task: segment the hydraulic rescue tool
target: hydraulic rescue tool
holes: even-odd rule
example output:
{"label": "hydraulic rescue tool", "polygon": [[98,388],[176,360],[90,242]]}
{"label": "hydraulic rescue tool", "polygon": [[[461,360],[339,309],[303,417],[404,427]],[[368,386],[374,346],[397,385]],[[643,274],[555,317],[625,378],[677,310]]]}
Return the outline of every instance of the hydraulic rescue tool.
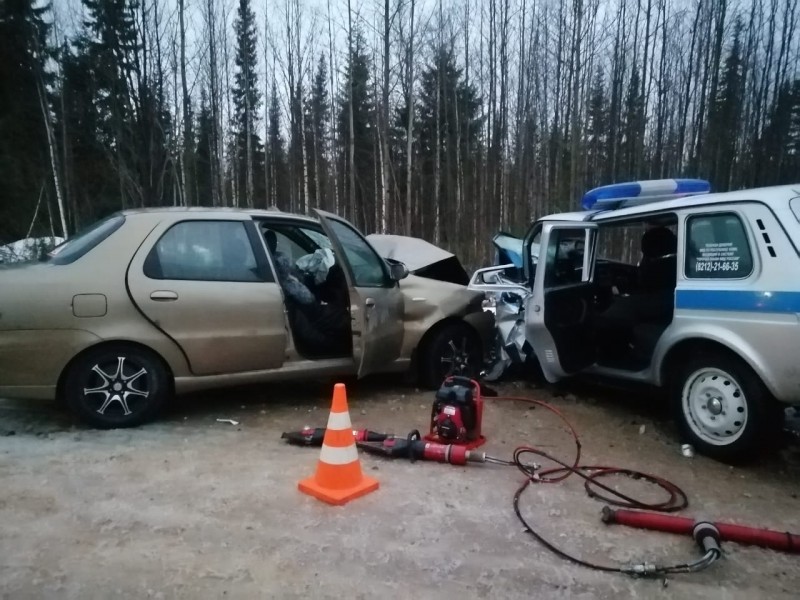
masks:
{"label": "hydraulic rescue tool", "polygon": [[[448,444],[443,444],[422,440],[419,431],[415,430],[405,437],[363,429],[353,431],[357,447],[369,453],[387,457],[408,459],[412,461],[420,460],[440,462],[456,465],[464,465],[468,462],[487,462],[485,453],[468,450],[464,445]],[[293,445],[322,447],[326,428],[313,428],[307,427],[297,432],[284,432],[281,437]]]}
{"label": "hydraulic rescue tool", "polygon": [[[522,402],[545,409],[561,419],[575,446],[575,459],[567,462],[535,446],[520,446],[515,449],[511,460],[500,459],[474,449],[487,441],[481,433],[483,409],[480,383],[466,377],[448,377],[436,393],[430,415],[430,432],[423,438],[416,429],[405,437],[366,429],[352,430],[356,447],[365,452],[390,458],[439,462],[455,465],[471,463],[488,463],[516,467],[526,476],[513,498],[513,508],[525,531],[558,556],[577,564],[600,571],[622,573],[635,576],[658,576],[699,571],[708,567],[721,558],[720,539],[743,540],[733,536],[727,525],[650,514],[641,522],[641,513],[624,510],[612,511],[608,507],[604,513],[604,521],[690,533],[704,554],[700,558],[676,564],[653,564],[647,561],[637,561],[624,565],[595,563],[565,551],[542,536],[524,517],[520,505],[520,499],[531,484],[555,484],[573,475],[584,480],[585,488],[591,497],[619,507],[670,512],[682,510],[688,503],[686,495],[681,489],[663,478],[628,469],[581,464],[581,443],[573,426],[557,408],[545,402],[531,398],[504,396],[494,397],[499,401]],[[627,495],[603,480],[625,477],[658,487],[668,495],[666,501],[646,502]],[[302,431],[285,433],[281,436],[290,443],[303,446],[323,446],[327,429],[306,427]],[[531,461],[532,456],[542,458],[557,465],[546,469]],[[787,549],[794,550],[795,537],[783,533]],[[653,525],[661,517],[658,528]]]}
{"label": "hydraulic rescue tool", "polygon": [[[800,535],[778,531],[728,523],[716,522],[712,523],[717,531],[719,540],[728,541],[759,546],[792,553],[800,553]],[[602,520],[607,524],[619,524],[637,528],[647,529],[679,534],[693,534],[697,522],[691,518],[638,511],[620,509],[614,510],[607,506],[602,510]]]}
{"label": "hydraulic rescue tool", "polygon": [[[283,432],[281,438],[295,445],[321,447],[324,439],[326,428],[320,427],[314,428],[306,427],[300,431],[294,432]],[[391,434],[374,432],[366,429],[353,430],[354,438],[356,442],[364,441],[373,442],[380,442],[391,436]]]}
{"label": "hydraulic rescue tool", "polygon": [[419,431],[414,430],[406,438],[396,437],[388,437],[381,442],[357,442],[357,447],[369,453],[394,458],[406,458],[412,461],[421,460],[440,462],[456,465],[464,465],[468,462],[486,462],[486,453],[467,449],[464,445],[434,443],[421,439]]}

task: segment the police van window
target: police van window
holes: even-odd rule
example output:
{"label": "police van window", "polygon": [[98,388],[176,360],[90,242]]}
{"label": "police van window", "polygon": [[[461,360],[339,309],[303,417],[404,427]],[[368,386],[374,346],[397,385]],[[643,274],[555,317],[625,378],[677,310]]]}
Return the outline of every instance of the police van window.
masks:
{"label": "police van window", "polygon": [[745,230],[740,218],[733,214],[715,214],[692,217],[687,220],[686,276],[690,278],[707,279],[731,279],[747,277],[753,270],[753,260]]}
{"label": "police van window", "polygon": [[790,207],[794,215],[799,222],[800,220],[800,197],[797,197],[790,200]]}
{"label": "police van window", "polygon": [[586,234],[585,229],[554,229],[551,233],[545,257],[546,265],[544,285],[550,287],[580,283],[583,279],[583,260],[585,248]]}

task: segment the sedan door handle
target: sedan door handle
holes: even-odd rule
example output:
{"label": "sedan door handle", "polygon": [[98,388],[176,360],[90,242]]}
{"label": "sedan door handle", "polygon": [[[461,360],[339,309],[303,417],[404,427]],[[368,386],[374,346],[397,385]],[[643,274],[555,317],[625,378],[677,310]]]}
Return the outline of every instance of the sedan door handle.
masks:
{"label": "sedan door handle", "polygon": [[178,299],[178,295],[175,291],[159,290],[157,291],[153,291],[150,295],[151,300],[158,301],[174,301]]}
{"label": "sedan door handle", "polygon": [[374,305],[376,304],[374,299],[372,298],[366,298],[365,302],[365,306],[369,308],[376,306]]}

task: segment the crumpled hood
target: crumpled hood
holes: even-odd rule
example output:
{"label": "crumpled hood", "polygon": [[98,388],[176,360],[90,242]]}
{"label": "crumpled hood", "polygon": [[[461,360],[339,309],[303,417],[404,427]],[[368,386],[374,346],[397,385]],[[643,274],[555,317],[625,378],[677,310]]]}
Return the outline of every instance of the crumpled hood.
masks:
{"label": "crumpled hood", "polygon": [[455,255],[420,238],[407,236],[384,234],[370,234],[366,238],[383,258],[392,261],[398,261],[404,263],[411,273],[418,276],[466,286],[469,281],[469,276]]}

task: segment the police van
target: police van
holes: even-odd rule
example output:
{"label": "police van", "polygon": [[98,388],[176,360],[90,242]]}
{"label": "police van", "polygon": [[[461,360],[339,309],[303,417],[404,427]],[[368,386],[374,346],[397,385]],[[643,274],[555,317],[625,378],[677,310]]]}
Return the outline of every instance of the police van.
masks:
{"label": "police van", "polygon": [[523,240],[521,278],[513,283],[491,276],[513,265],[502,265],[476,271],[469,286],[487,292],[520,294],[526,346],[535,354],[545,378],[552,383],[575,374],[592,374],[667,387],[682,435],[702,452],[725,461],[751,456],[781,431],[785,405],[800,403],[800,184],[711,194],[708,181],[692,179],[667,179],[615,184],[592,189],[582,199],[582,211],[549,215],[534,222]]}

